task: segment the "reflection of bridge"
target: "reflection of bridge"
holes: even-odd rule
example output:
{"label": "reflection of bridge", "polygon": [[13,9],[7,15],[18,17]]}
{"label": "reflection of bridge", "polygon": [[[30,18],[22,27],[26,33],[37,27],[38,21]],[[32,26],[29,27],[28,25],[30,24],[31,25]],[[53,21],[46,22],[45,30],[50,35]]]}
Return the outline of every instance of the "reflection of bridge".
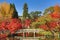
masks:
{"label": "reflection of bridge", "polygon": [[22,40],[39,40],[39,38],[44,39],[43,37],[14,37],[19,39]]}

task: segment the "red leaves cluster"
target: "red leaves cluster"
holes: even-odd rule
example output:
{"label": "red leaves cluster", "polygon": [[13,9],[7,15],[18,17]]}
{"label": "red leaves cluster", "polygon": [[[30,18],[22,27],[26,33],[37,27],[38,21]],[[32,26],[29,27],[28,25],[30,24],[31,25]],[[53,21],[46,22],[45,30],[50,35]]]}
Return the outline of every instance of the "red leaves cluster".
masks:
{"label": "red leaves cluster", "polygon": [[10,21],[8,20],[3,21],[0,26],[1,29],[4,30],[8,30],[12,33],[13,33],[17,30],[22,28],[22,25],[20,20],[18,19],[11,19]]}
{"label": "red leaves cluster", "polygon": [[41,28],[45,30],[50,30],[48,29],[52,30],[58,26],[58,22],[52,21],[53,22],[48,22],[48,24],[43,24],[38,27]]}
{"label": "red leaves cluster", "polygon": [[12,19],[9,25],[8,29],[9,29],[11,33],[15,33],[13,32],[15,31],[22,28],[22,25],[20,20],[16,19]]}
{"label": "red leaves cluster", "polygon": [[52,29],[56,28],[58,23],[56,22],[49,22],[49,28]]}
{"label": "red leaves cluster", "polygon": [[53,12],[51,15],[52,18],[60,18],[60,13],[56,12]]}
{"label": "red leaves cluster", "polygon": [[30,19],[26,19],[25,22],[24,26],[26,27],[30,26],[31,22],[31,20]]}
{"label": "red leaves cluster", "polygon": [[40,25],[39,28],[41,28],[45,30],[48,30],[48,26],[44,24],[42,25]]}
{"label": "red leaves cluster", "polygon": [[59,5],[55,5],[54,8],[54,12],[51,14],[52,18],[60,18],[60,6]]}

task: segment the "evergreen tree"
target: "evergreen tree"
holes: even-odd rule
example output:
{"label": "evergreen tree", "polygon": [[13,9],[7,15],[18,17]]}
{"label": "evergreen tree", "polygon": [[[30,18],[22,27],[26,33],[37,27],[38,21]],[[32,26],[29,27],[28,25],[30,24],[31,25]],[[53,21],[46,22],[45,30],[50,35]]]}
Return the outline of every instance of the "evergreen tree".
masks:
{"label": "evergreen tree", "polygon": [[12,15],[12,18],[18,18],[18,13],[16,9],[14,4],[10,4],[12,8],[13,6],[14,10],[14,11]]}
{"label": "evergreen tree", "polygon": [[27,3],[25,3],[23,9],[23,18],[26,19],[24,18],[28,17],[28,8]]}

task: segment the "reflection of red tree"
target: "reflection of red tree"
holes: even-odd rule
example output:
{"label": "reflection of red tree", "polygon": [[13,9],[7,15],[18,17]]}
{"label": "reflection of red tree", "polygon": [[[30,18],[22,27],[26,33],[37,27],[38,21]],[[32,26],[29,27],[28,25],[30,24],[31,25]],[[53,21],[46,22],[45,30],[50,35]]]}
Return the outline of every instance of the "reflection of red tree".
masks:
{"label": "reflection of red tree", "polygon": [[5,34],[0,34],[0,38],[2,39],[6,39],[7,35]]}
{"label": "reflection of red tree", "polygon": [[59,27],[60,25],[60,21],[58,21]]}

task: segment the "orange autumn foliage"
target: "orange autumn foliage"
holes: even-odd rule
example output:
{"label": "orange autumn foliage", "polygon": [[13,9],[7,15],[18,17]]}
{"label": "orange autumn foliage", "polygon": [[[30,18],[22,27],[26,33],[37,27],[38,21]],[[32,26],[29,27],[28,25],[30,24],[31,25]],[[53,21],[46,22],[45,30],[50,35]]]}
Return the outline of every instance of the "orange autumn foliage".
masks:
{"label": "orange autumn foliage", "polygon": [[51,15],[52,18],[60,18],[60,13],[58,12],[53,12]]}
{"label": "orange autumn foliage", "polygon": [[60,6],[59,5],[55,5],[54,7],[54,11],[55,11],[59,12],[60,10]]}
{"label": "orange autumn foliage", "polygon": [[54,7],[54,11],[51,15],[52,18],[60,18],[60,6],[59,5],[55,5]]}

